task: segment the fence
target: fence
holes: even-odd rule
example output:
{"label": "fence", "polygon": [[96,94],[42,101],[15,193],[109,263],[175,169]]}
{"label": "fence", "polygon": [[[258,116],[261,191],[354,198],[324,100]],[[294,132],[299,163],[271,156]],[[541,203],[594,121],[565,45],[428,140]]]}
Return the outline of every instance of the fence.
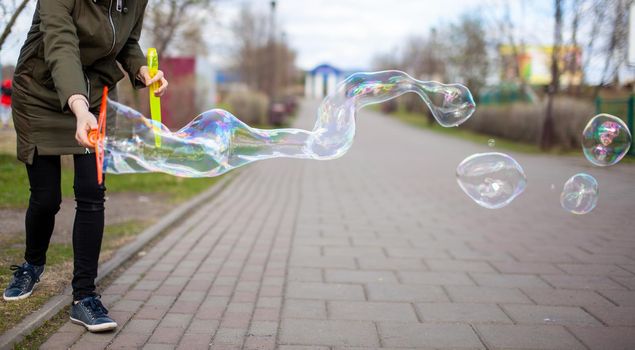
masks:
{"label": "fence", "polygon": [[[625,98],[603,98],[598,96],[596,99],[596,113],[605,113],[617,116],[626,121],[628,127],[632,135],[634,131],[635,97],[635,94]],[[632,142],[629,152],[630,155],[635,155],[635,148]]]}

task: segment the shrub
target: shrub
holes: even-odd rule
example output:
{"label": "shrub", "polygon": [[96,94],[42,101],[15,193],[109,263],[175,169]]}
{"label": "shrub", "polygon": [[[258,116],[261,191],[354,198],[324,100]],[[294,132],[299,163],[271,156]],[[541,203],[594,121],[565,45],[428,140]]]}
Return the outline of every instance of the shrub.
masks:
{"label": "shrub", "polygon": [[238,118],[244,122],[251,125],[253,124],[264,125],[268,124],[267,111],[268,113],[269,99],[265,94],[251,91],[236,91],[228,94],[226,101],[232,113]]}
{"label": "shrub", "polygon": [[[478,106],[474,116],[462,126],[480,133],[530,143],[538,144],[541,133],[546,109],[546,101],[533,104],[520,102],[502,105],[492,105]],[[572,149],[580,147],[583,128],[586,124],[595,114],[595,108],[591,102],[567,97],[558,97],[554,102],[554,108],[553,112],[555,135],[555,144],[564,149]]]}

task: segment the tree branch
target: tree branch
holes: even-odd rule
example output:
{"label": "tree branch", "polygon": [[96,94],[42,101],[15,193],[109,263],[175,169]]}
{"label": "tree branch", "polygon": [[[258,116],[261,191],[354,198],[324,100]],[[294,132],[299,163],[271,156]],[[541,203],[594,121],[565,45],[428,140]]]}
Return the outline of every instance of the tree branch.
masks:
{"label": "tree branch", "polygon": [[12,28],[16,21],[18,17],[25,8],[29,1],[30,0],[23,0],[20,4],[16,9],[7,23],[1,35],[0,36],[0,51],[2,47],[7,38],[11,32]]}

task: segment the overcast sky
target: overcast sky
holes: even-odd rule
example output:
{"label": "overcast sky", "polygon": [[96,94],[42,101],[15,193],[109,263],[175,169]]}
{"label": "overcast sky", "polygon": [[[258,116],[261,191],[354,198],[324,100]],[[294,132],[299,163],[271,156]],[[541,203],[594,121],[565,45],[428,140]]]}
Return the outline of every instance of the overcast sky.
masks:
{"label": "overcast sky", "polygon": [[[299,0],[277,0],[277,25],[283,29],[291,45],[298,53],[298,64],[300,68],[308,69],[325,62],[347,69],[369,68],[373,58],[376,54],[399,48],[409,35],[425,35],[434,27],[439,27],[455,21],[462,15],[480,11],[485,18],[492,19],[500,15],[501,5],[505,0],[453,0],[449,1],[427,0],[317,0],[310,1]],[[552,35],[552,0],[523,1],[511,0],[513,17],[517,19],[519,31],[523,31],[528,43],[550,43]],[[263,13],[269,13],[269,0],[223,0],[216,6],[221,28],[233,19],[240,8],[246,5]]]}
{"label": "overcast sky", "polygon": [[[483,11],[484,16],[492,18],[497,7],[504,0],[454,0],[448,1],[424,0],[278,0],[277,13],[278,28],[283,29],[290,44],[298,53],[298,64],[300,68],[309,69],[321,63],[330,63],[345,69],[369,69],[374,55],[398,48],[409,35],[429,33],[430,28],[455,21],[463,14],[468,12]],[[230,30],[231,24],[242,6],[248,6],[263,13],[269,14],[269,0],[217,0],[214,18],[205,30],[210,44],[212,62],[219,64],[228,61],[233,43]],[[552,0],[523,1],[512,1],[513,13],[529,42],[550,43],[552,34]],[[20,47],[26,36],[34,8],[34,1],[20,18],[5,47],[0,53],[0,59],[3,64],[15,63]]]}

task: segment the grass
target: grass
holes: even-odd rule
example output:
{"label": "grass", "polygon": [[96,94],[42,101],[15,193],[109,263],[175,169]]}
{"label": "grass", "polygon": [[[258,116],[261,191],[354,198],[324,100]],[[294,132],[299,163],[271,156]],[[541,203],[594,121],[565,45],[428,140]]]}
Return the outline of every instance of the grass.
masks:
{"label": "grass", "polygon": [[[463,129],[459,127],[446,128],[441,126],[437,123],[430,124],[425,116],[421,114],[408,112],[401,109],[391,115],[403,122],[414,126],[469,141],[483,145],[488,145],[489,140],[494,139],[496,147],[492,149],[532,154],[553,154],[573,156],[582,154],[581,149],[580,151],[570,150],[566,151],[556,148],[549,151],[541,150],[537,145],[533,144],[519,142],[499,137],[495,138],[491,136],[478,133],[467,129]],[[619,162],[624,163],[631,163],[635,164],[635,156],[628,155]]]}
{"label": "grass", "polygon": [[[150,173],[146,174],[107,175],[106,185],[109,193],[120,192],[155,193],[167,194],[173,202],[179,202],[199,193],[216,182],[217,178],[198,178],[192,179],[180,178],[164,174]],[[0,154],[0,208],[26,208],[29,198],[29,186],[25,166],[12,155]],[[72,166],[62,165],[62,193],[64,197],[73,197],[73,173]]]}
{"label": "grass", "polygon": [[169,195],[170,199],[176,202],[180,202],[195,195],[200,193],[218,181],[219,177],[207,178],[184,178],[158,173],[148,173],[144,174],[134,174],[118,175],[108,174],[106,184],[108,192],[127,192],[150,193],[157,193]]}
{"label": "grass", "polygon": [[[23,208],[28,204],[29,196],[29,183],[24,164],[18,161],[14,155],[0,154],[0,208]],[[65,194],[72,194],[72,170],[68,169],[63,169],[62,174],[62,187]]]}
{"label": "grass", "polygon": [[[68,284],[72,275],[72,267],[73,253],[71,244],[51,243],[48,249],[46,271],[41,283],[37,286],[35,291],[29,298],[15,302],[0,302],[0,334],[6,331],[29,314],[37,310],[50,298],[61,293]],[[108,260],[116,250],[129,242],[146,227],[151,223],[136,220],[118,224],[110,225],[105,228],[100,261]],[[23,237],[0,242],[0,248],[3,252],[0,258],[0,282],[0,286],[5,287],[12,278],[12,271],[4,267],[23,261],[24,247]]]}
{"label": "grass", "polygon": [[[417,127],[452,136],[483,145],[488,145],[489,140],[494,138],[491,136],[477,133],[467,129],[462,129],[459,127],[452,127],[448,128],[440,126],[437,122],[430,124],[425,116],[421,114],[408,112],[404,110],[399,110],[391,115],[406,123]],[[495,148],[503,149],[525,153],[544,153],[537,145],[518,142],[500,138],[495,138]]]}
{"label": "grass", "polygon": [[33,332],[25,337],[22,341],[14,345],[13,349],[17,350],[28,349],[37,349],[48,340],[47,339],[51,336],[62,326],[68,321],[68,316],[70,312],[70,306],[67,306],[50,319],[45,322]]}

